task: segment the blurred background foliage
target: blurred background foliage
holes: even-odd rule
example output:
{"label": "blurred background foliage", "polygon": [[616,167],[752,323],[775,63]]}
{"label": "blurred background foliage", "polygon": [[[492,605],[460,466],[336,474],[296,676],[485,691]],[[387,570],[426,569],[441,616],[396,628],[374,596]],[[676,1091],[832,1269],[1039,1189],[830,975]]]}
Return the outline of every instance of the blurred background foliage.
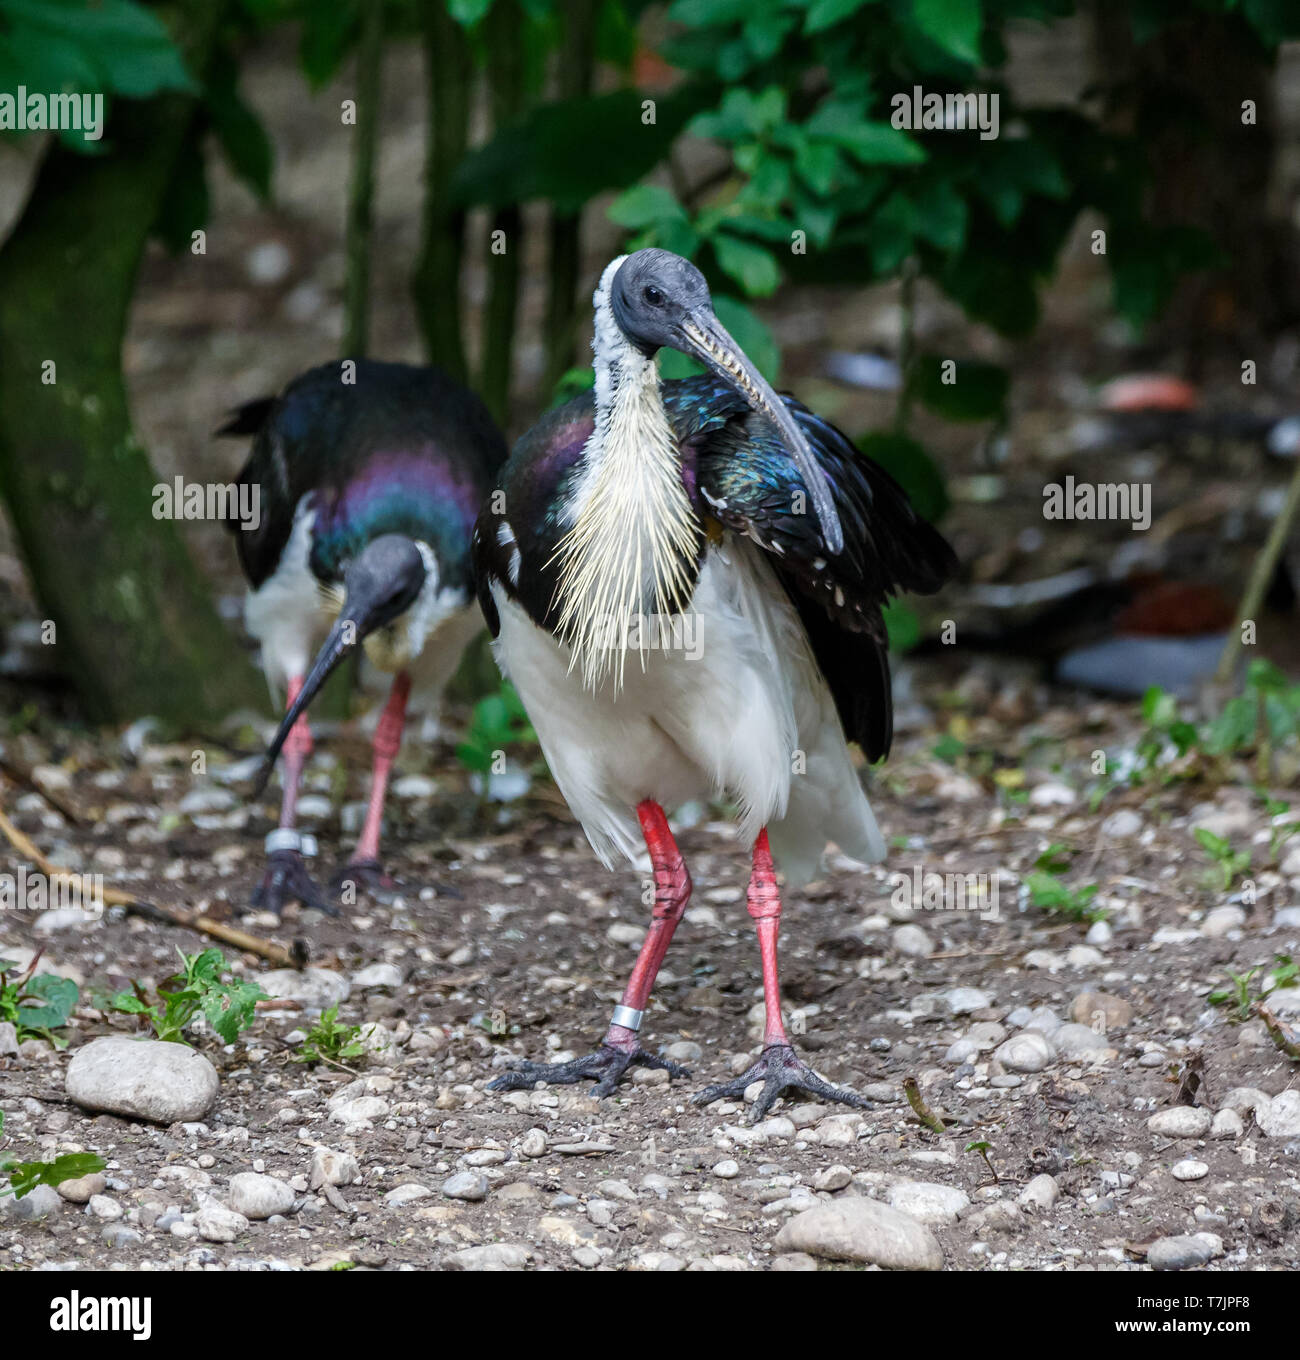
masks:
{"label": "blurred background foliage", "polygon": [[[1224,312],[1266,326],[1294,321],[1295,244],[1265,203],[1270,142],[1264,112],[1243,121],[1241,99],[1262,97],[1280,43],[1300,36],[1300,6],[1294,0],[235,0],[151,7],[128,0],[0,0],[0,89],[104,91],[111,111],[107,136],[100,143],[65,134],[46,157],[123,158],[147,127],[181,121],[161,191],[132,201],[150,220],[139,225],[177,253],[191,249],[210,212],[210,159],[217,155],[263,200],[276,191],[271,138],[241,92],[241,62],[255,43],[287,28],[295,33],[302,79],[314,90],[353,66],[355,101],[351,183],[339,186],[340,213],[347,212],[347,277],[341,351],[362,353],[368,342],[371,201],[375,192],[375,106],[392,44],[419,44],[427,80],[421,246],[411,269],[411,302],[427,359],[468,379],[515,436],[538,407],[591,382],[583,347],[592,279],[583,271],[582,232],[594,211],[626,231],[626,249],[655,244],[691,257],[706,272],[719,316],[769,377],[780,379],[782,356],[753,307],[789,284],[902,283],[893,420],[883,428],[850,431],[902,481],[929,517],[948,505],[943,478],[912,417],[918,407],[947,422],[999,422],[1005,417],[1010,378],[1004,366],[924,351],[911,333],[916,283],[924,280],[999,335],[1021,339],[1035,332],[1044,286],[1083,213],[1103,229],[1115,310],[1137,335],[1169,319],[1209,335]],[[1005,80],[1010,27],[1084,16],[1103,76],[1081,101],[1021,108]],[[542,390],[521,394],[515,384],[523,234],[544,232],[547,261]],[[999,135],[902,128],[891,119],[892,97],[919,85],[926,92],[998,95]],[[18,470],[24,438],[0,409],[0,481],[22,539],[32,500]],[[463,281],[472,214],[487,213],[490,239],[505,243],[492,254],[485,297],[470,299]],[[105,714],[130,717],[148,692],[148,676],[110,696]],[[106,369],[117,363],[112,316],[78,315],[79,329],[104,325]],[[65,265],[54,250],[22,262],[57,279]],[[128,300],[140,263],[139,251],[121,261],[121,283]],[[38,175],[25,214],[39,212],[51,176]],[[38,594],[47,595],[40,554],[27,554]],[[691,371],[681,356],[663,356],[669,378]],[[66,593],[50,587],[62,617],[79,607]],[[136,532],[107,514],[93,532]],[[138,105],[146,128],[126,127],[123,106]],[[915,619],[897,616],[900,637],[915,635]]]}

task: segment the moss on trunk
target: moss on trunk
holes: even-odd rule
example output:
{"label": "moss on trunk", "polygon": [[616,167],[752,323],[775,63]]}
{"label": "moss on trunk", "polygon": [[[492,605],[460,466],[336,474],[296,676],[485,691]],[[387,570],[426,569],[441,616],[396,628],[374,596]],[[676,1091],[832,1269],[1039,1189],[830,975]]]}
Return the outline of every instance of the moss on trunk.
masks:
{"label": "moss on trunk", "polygon": [[[230,638],[173,522],[153,519],[155,472],[132,430],[121,366],[121,344],[143,250],[193,111],[192,99],[172,95],[148,102],[119,102],[107,133],[112,148],[106,156],[80,156],[52,143],[21,219],[0,252],[0,486],[42,607],[57,624],[57,656],[94,719],[120,720],[147,713],[193,727],[244,705],[265,704],[265,690]],[[193,70],[202,70],[220,7],[200,2],[182,8],[183,46]]]}

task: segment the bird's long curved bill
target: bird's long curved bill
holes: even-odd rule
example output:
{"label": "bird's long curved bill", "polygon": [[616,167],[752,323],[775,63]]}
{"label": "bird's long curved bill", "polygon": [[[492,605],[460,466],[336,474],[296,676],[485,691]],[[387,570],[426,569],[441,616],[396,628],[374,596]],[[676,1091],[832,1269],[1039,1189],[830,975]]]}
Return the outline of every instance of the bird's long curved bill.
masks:
{"label": "bird's long curved bill", "polygon": [[843,532],[827,479],[810,446],[785,405],[713,314],[705,311],[688,316],[682,324],[682,331],[692,353],[744,396],[754,410],[775,426],[799,471],[818,519],[828,550],[835,555],[843,549]]}
{"label": "bird's long curved bill", "polygon": [[346,610],[338,618],[321,648],[294,702],[288,709],[265,755],[254,790],[253,797],[260,797],[269,779],[281,749],[294,724],[309,705],[339,663],[355,650],[362,635],[361,625]]}

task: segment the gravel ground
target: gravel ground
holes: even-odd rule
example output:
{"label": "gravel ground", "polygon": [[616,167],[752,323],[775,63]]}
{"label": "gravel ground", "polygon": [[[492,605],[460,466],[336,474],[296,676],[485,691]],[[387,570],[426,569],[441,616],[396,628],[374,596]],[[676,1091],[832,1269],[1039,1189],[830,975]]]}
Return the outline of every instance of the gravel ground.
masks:
{"label": "gravel ground", "polygon": [[[968,1269],[1296,1268],[1300,1263],[1300,1081],[1257,1020],[1234,1024],[1207,993],[1300,943],[1300,854],[1283,842],[1270,867],[1270,828],[1261,799],[1230,786],[1172,782],[1116,791],[1089,808],[1086,752],[1132,746],[1131,709],[1055,703],[1032,687],[985,695],[978,666],[966,686],[968,751],[1007,727],[997,708],[1019,705],[1020,801],[1005,797],[1008,781],[933,756],[937,707],[903,695],[900,743],[872,795],[893,850],[888,865],[870,872],[841,861],[786,904],[782,978],[796,1044],[821,1073],[872,1098],[869,1110],[782,1101],[755,1126],[740,1103],[691,1104],[692,1093],[745,1069],[762,1037],[758,959],[744,905],[747,857],[716,810],[688,809],[679,836],[697,888],[646,1017],[645,1040],[693,1069],[684,1080],[640,1068],[614,1098],[598,1102],[577,1086],[498,1094],[484,1089],[515,1058],[578,1055],[598,1040],[645,926],[638,874],[603,872],[544,780],[522,801],[483,811],[445,748],[409,743],[391,810],[393,868],[412,888],[395,903],[362,902],[341,919],[245,917],[245,928],[283,943],[309,941],[310,971],[285,975],[244,954],[235,967],[279,996],[229,1048],[197,1022],[191,1037],[220,1080],[212,1108],[156,1124],[82,1109],[66,1097],[68,1067],[94,1038],[139,1031],[92,1008],[91,997],[129,982],[159,983],[200,936],[110,911],[95,924],[0,919],[0,958],[45,947],[44,965],[83,984],[65,1052],[34,1040],[0,1059],[5,1152],[24,1157],[87,1149],[108,1159],[103,1181],[39,1191],[0,1210],[0,1264],[29,1267],[296,1268],[816,1269],[855,1264]],[[209,750],[209,775],[192,777],[192,747],[25,736],[6,745],[94,821],[74,830],[33,793],[16,800],[16,821],[56,857],[156,901],[227,915],[255,881],[270,804],[249,809],[230,785],[231,758]],[[318,744],[303,810],[317,814],[325,865],[338,854],[365,787],[364,745],[348,732]],[[998,876],[998,919],[898,907],[888,873],[914,868]],[[1068,883],[1096,882],[1108,923],[1094,928],[1026,905],[1018,880],[1053,842],[1079,848]],[[340,1018],[366,1026],[370,1053],[347,1069],[292,1061],[313,1008],[341,996]],[[1254,892],[1221,892],[1191,834],[1202,824],[1255,851]],[[923,1128],[903,1095],[909,1077],[946,1131]],[[1296,1023],[1294,990],[1272,999]],[[1047,738],[1060,770],[1035,764]]]}

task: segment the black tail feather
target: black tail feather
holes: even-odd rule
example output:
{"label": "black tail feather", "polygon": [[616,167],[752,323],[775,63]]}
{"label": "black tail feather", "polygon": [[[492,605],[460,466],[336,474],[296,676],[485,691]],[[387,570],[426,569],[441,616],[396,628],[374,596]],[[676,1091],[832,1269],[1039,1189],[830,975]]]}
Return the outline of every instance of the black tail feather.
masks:
{"label": "black tail feather", "polygon": [[263,397],[246,402],[233,410],[227,422],[214,431],[217,436],[237,437],[242,436],[253,436],[259,433],[269,418],[278,398],[274,397]]}

